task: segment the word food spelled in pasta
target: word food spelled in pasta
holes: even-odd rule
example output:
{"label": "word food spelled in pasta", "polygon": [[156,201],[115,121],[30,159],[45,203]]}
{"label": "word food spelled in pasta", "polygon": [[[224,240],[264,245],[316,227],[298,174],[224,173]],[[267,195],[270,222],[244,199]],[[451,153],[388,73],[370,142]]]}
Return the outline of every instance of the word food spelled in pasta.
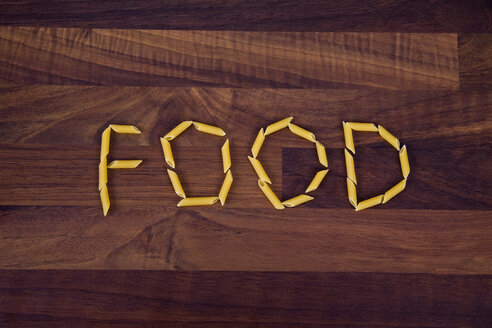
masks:
{"label": "word food spelled in pasta", "polygon": [[[288,117],[259,130],[256,138],[251,149],[252,155],[247,157],[258,177],[258,186],[274,208],[280,209],[299,205],[314,199],[308,193],[317,189],[329,171],[325,147],[318,141],[313,133],[299,126],[292,123],[293,117]],[[348,199],[357,212],[361,210],[377,205],[386,203],[405,189],[410,170],[406,146],[401,146],[398,139],[381,126],[372,123],[342,122],[346,149],[344,149],[347,178],[347,187]],[[319,162],[323,168],[318,171],[305,191],[305,193],[281,202],[269,186],[272,182],[257,157],[267,136],[287,127],[292,133],[309,141],[314,144]],[[354,161],[355,149],[352,131],[378,132],[380,136],[398,151],[400,161],[403,180],[383,194],[358,202],[356,189],[357,183]],[[102,132],[99,172],[99,190],[104,216],[108,213],[110,206],[109,192],[107,187],[108,175],[107,169],[128,169],[137,168],[142,160],[115,160],[108,164],[107,159],[109,152],[111,131],[118,133],[137,134],[141,133],[139,129],[132,125],[111,125]],[[206,197],[187,197],[176,172],[168,168],[167,172],[173,188],[177,195],[182,198],[178,203],[177,207],[190,206],[202,206],[213,205],[219,201],[223,207],[233,181],[231,170],[231,163],[229,139],[226,139],[221,149],[223,170],[225,177],[218,195]],[[178,125],[164,136],[160,138],[165,161],[173,170],[177,167],[172,153],[171,142],[192,125],[200,132],[222,137],[226,134],[221,128],[193,121],[184,121]]]}

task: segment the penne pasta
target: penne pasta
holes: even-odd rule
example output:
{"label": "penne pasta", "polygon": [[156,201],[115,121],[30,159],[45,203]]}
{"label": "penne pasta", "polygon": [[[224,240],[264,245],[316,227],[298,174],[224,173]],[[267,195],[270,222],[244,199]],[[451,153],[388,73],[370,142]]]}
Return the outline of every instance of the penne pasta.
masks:
{"label": "penne pasta", "polygon": [[271,184],[271,181],[261,164],[258,160],[252,157],[248,156],[248,158],[255,171],[256,172],[258,177],[260,180],[268,183]]}
{"label": "penne pasta", "polygon": [[353,139],[353,135],[352,130],[348,124],[347,122],[342,121],[343,131],[344,132],[345,146],[355,154],[355,148]]}
{"label": "penne pasta", "polygon": [[252,152],[253,158],[255,158],[257,157],[263,143],[265,139],[264,129],[262,128],[261,128],[255,140],[251,150]]}
{"label": "penne pasta", "polygon": [[356,187],[352,180],[350,180],[347,176],[346,181],[347,179],[347,184],[348,198],[350,202],[354,208],[357,208],[357,198]]}
{"label": "penne pasta", "polygon": [[162,138],[160,138],[164,156],[165,158],[166,163],[173,168],[175,168],[175,164],[174,160],[170,143],[166,139]]}
{"label": "penne pasta", "polygon": [[384,204],[388,202],[391,199],[404,190],[406,186],[406,179],[404,179],[387,191],[384,195],[382,203]]}
{"label": "penne pasta", "polygon": [[282,203],[284,206],[289,207],[294,207],[298,205],[302,204],[311,200],[314,199],[314,198],[308,195],[302,194],[298,196],[297,196],[283,202]]}
{"label": "penne pasta", "polygon": [[110,138],[111,128],[109,127],[103,131],[101,141],[101,147],[100,158],[101,162],[104,158],[106,158],[109,153],[110,143]]}
{"label": "penne pasta", "polygon": [[105,156],[104,159],[102,159],[99,165],[99,185],[98,190],[101,190],[107,183],[107,159]]}
{"label": "penne pasta", "polygon": [[174,171],[167,169],[167,172],[170,178],[174,190],[179,197],[186,198],[186,196],[179,179],[178,176]]}
{"label": "penne pasta", "polygon": [[264,194],[273,206],[277,209],[283,209],[285,208],[281,201],[276,196],[268,185],[268,184],[261,180],[258,180],[258,184],[260,188]]}
{"label": "penne pasta", "polygon": [[198,131],[202,132],[219,136],[223,136],[226,134],[221,128],[209,125],[202,123],[197,122],[193,122],[193,124]]}
{"label": "penne pasta", "polygon": [[316,148],[318,159],[320,163],[321,164],[326,167],[328,167],[328,162],[325,148],[320,142],[316,141]]}
{"label": "penne pasta", "polygon": [[223,165],[223,170],[225,174],[229,169],[231,166],[230,148],[229,145],[229,139],[227,139],[221,149]]}
{"label": "penne pasta", "polygon": [[325,177],[329,170],[327,168],[326,170],[322,170],[317,172],[315,176],[305,191],[306,193],[309,192],[316,190],[319,186]]}
{"label": "penne pasta", "polygon": [[288,125],[289,130],[293,133],[305,139],[314,143],[316,142],[316,139],[314,134],[309,131],[298,126],[294,124],[290,123]]}
{"label": "penne pasta", "polygon": [[163,137],[164,139],[169,141],[172,140],[185,131],[193,122],[191,121],[184,121],[179,124],[169,132]]}
{"label": "penne pasta", "polygon": [[111,169],[132,169],[138,167],[142,162],[142,160],[116,160],[112,162],[107,166],[107,167]]}
{"label": "penne pasta", "polygon": [[219,199],[218,197],[192,197],[188,198],[185,198],[180,201],[177,205],[177,207],[194,206],[206,206],[215,204]]}
{"label": "penne pasta", "polygon": [[375,124],[371,123],[367,123],[351,122],[347,122],[347,123],[351,129],[357,131],[374,132],[378,132],[378,128]]}
{"label": "penne pasta", "polygon": [[401,166],[402,174],[405,179],[407,178],[410,172],[410,168],[408,158],[407,149],[405,144],[401,149],[399,153],[400,162]]}
{"label": "penne pasta", "polygon": [[293,117],[289,117],[269,125],[266,129],[264,134],[265,136],[280,130],[288,126],[288,124],[292,121]]}
{"label": "penne pasta", "polygon": [[140,134],[141,132],[138,128],[132,125],[119,125],[111,124],[110,126],[112,130],[118,133],[129,134]]}
{"label": "penne pasta", "polygon": [[110,206],[110,201],[109,196],[108,189],[106,185],[104,185],[102,189],[100,191],[100,197],[103,209],[104,216],[106,216],[109,210]]}
{"label": "penne pasta", "polygon": [[224,206],[226,199],[233,181],[233,177],[231,172],[229,169],[227,172],[224,180],[219,193],[219,199],[221,203],[222,206]]}
{"label": "penne pasta", "polygon": [[383,127],[380,125],[378,125],[378,129],[380,136],[395,148],[398,150],[400,150],[400,144],[398,139],[389,132]]}
{"label": "penne pasta", "polygon": [[353,156],[346,150],[348,149],[344,149],[346,166],[347,177],[353,181],[355,185],[357,183],[355,171],[354,162]]}
{"label": "penne pasta", "polygon": [[358,204],[355,210],[356,211],[364,210],[365,209],[381,204],[383,200],[384,195],[379,195],[377,196],[376,196],[367,200],[363,201],[359,203]]}

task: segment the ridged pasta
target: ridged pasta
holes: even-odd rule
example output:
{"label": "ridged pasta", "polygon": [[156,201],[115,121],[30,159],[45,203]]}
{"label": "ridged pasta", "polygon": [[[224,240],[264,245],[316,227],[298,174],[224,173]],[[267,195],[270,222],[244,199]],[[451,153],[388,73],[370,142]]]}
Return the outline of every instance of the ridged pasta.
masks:
{"label": "ridged pasta", "polygon": [[248,156],[248,158],[257,175],[260,180],[268,183],[271,184],[271,181],[266,172],[259,161],[256,159],[252,157]]}
{"label": "ridged pasta", "polygon": [[353,139],[353,135],[352,130],[348,124],[348,123],[343,121],[342,123],[344,135],[345,142],[345,146],[355,154],[355,148]]}
{"label": "ridged pasta", "polygon": [[186,196],[179,179],[177,174],[174,171],[167,169],[167,172],[171,181],[173,188],[176,193],[179,197],[186,198]]}
{"label": "ridged pasta", "polygon": [[170,167],[175,168],[175,163],[172,152],[171,146],[169,142],[165,139],[164,138],[160,138],[162,148],[166,163],[170,166]]}
{"label": "ridged pasta", "polygon": [[384,204],[388,202],[391,199],[404,190],[406,186],[406,179],[404,179],[387,191],[384,195],[382,203]]}
{"label": "ridged pasta", "polygon": [[382,203],[384,195],[379,195],[364,201],[358,203],[356,208],[355,211],[359,211],[378,205]]}
{"label": "ridged pasta", "polygon": [[198,131],[210,134],[219,136],[223,136],[226,134],[221,128],[214,126],[202,123],[197,122],[193,122],[193,124]]}
{"label": "ridged pasta", "polygon": [[347,177],[353,181],[355,185],[357,182],[355,171],[354,161],[353,156],[346,150],[348,149],[344,149],[345,158],[346,166]]}
{"label": "ridged pasta", "polygon": [[378,131],[381,137],[394,147],[396,149],[399,151],[400,149],[400,144],[398,139],[384,128],[380,125],[378,125]]}
{"label": "ridged pasta", "polygon": [[141,132],[138,128],[132,125],[121,125],[111,124],[110,127],[112,130],[118,133],[127,134],[140,134]]}
{"label": "ridged pasta", "polygon": [[103,131],[101,141],[101,147],[100,158],[101,162],[104,158],[106,158],[109,153],[110,144],[110,140],[111,128],[109,127]]}
{"label": "ridged pasta", "polygon": [[257,157],[260,150],[265,139],[264,129],[262,128],[261,128],[257,136],[251,149],[253,158],[255,158]]}
{"label": "ridged pasta", "polygon": [[100,191],[100,197],[103,209],[104,216],[106,216],[109,210],[110,206],[110,201],[109,196],[108,189],[106,185],[104,185]]}
{"label": "ridged pasta", "polygon": [[100,191],[107,183],[107,159],[105,156],[101,161],[99,165],[99,185],[98,190]]}
{"label": "ridged pasta", "polygon": [[352,182],[354,181],[350,180],[347,176],[346,181],[347,179],[347,186],[348,198],[350,202],[354,208],[357,208],[357,198],[356,185]]}
{"label": "ridged pasta", "polygon": [[258,184],[261,190],[273,206],[277,209],[283,209],[285,208],[283,204],[282,203],[273,192],[267,183],[263,181],[259,180],[258,179]]}
{"label": "ridged pasta", "polygon": [[319,186],[325,177],[329,170],[327,168],[326,170],[322,170],[317,172],[315,176],[305,191],[306,193],[309,192],[316,190]]}
{"label": "ridged pasta", "polygon": [[287,127],[290,122],[292,121],[293,117],[289,117],[284,119],[269,125],[266,129],[264,133],[265,136],[273,133]]}
{"label": "ridged pasta", "polygon": [[316,141],[316,139],[313,133],[294,124],[290,123],[288,123],[288,127],[291,132],[311,142],[315,143]]}
{"label": "ridged pasta", "polygon": [[286,207],[294,207],[314,199],[314,198],[308,195],[302,194],[298,196],[297,196],[282,202],[282,206],[283,205]]}
{"label": "ridged pasta", "polygon": [[372,132],[378,132],[378,128],[375,124],[371,123],[367,123],[351,122],[347,122],[348,126],[353,130],[357,131]]}
{"label": "ridged pasta", "polygon": [[177,205],[177,207],[194,206],[207,206],[215,204],[219,199],[218,197],[188,197],[190,198],[185,198],[180,201]]}
{"label": "ridged pasta", "polygon": [[169,141],[172,140],[185,131],[193,122],[191,121],[184,121],[179,124],[169,132],[163,137],[164,139]]}
{"label": "ridged pasta", "polygon": [[112,162],[107,166],[107,167],[111,169],[132,169],[138,167],[142,162],[142,160],[116,160]]}
{"label": "ridged pasta", "polygon": [[219,199],[221,203],[222,206],[224,206],[227,197],[231,186],[233,181],[233,177],[231,172],[232,171],[228,170],[225,177],[219,193]]}
{"label": "ridged pasta", "polygon": [[406,178],[409,176],[410,170],[406,145],[404,145],[401,149],[399,153],[399,155],[401,167],[403,177]]}
{"label": "ridged pasta", "polygon": [[325,147],[318,141],[316,141],[316,148],[318,159],[321,165],[328,167],[328,161],[327,159]]}
{"label": "ridged pasta", "polygon": [[229,145],[229,139],[227,139],[221,149],[223,165],[223,172],[225,173],[228,171],[231,166],[230,148]]}

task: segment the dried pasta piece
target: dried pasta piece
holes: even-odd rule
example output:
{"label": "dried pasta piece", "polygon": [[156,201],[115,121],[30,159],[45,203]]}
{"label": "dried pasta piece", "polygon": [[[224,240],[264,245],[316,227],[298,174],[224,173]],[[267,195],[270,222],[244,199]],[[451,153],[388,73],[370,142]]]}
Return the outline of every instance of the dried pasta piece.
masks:
{"label": "dried pasta piece", "polygon": [[111,128],[109,127],[103,131],[101,141],[101,147],[100,158],[101,162],[104,158],[106,158],[109,153],[110,143],[110,138]]}
{"label": "dried pasta piece", "polygon": [[357,207],[356,207],[355,211],[359,211],[362,210],[378,205],[382,203],[384,197],[383,195],[379,195],[374,197],[358,203]]}
{"label": "dried pasta piece", "polygon": [[384,128],[380,125],[378,125],[378,131],[381,137],[394,147],[395,149],[400,150],[400,144],[398,139]]}
{"label": "dried pasta piece", "polygon": [[315,176],[305,191],[306,193],[309,192],[316,190],[319,186],[328,172],[329,171],[327,168],[326,170],[322,170],[317,172]]}
{"label": "dried pasta piece", "polygon": [[327,159],[325,147],[318,141],[316,141],[316,148],[318,159],[320,163],[321,164],[326,167],[328,167],[328,161]]}
{"label": "dried pasta piece", "polygon": [[302,194],[301,195],[294,197],[288,200],[282,202],[283,205],[287,207],[294,207],[298,205],[302,204],[311,200],[314,199],[314,198],[308,195]]}
{"label": "dried pasta piece", "polygon": [[268,183],[271,184],[271,181],[266,172],[259,161],[256,159],[252,157],[248,156],[248,158],[255,171],[256,172],[258,177],[260,180]]}
{"label": "dried pasta piece", "polygon": [[100,197],[103,209],[104,216],[106,216],[109,210],[110,206],[110,201],[109,196],[108,189],[106,185],[104,185],[100,191]]}
{"label": "dried pasta piece", "polygon": [[407,149],[405,144],[401,149],[399,153],[400,162],[401,166],[402,173],[404,178],[407,178],[410,172],[410,168],[408,158]]}
{"label": "dried pasta piece", "polygon": [[289,130],[293,133],[305,139],[314,143],[316,142],[316,140],[315,135],[311,132],[296,125],[291,123],[289,123],[288,126]]}
{"label": "dried pasta piece", "polygon": [[388,202],[391,199],[404,190],[406,186],[406,183],[407,179],[404,179],[387,191],[384,195],[384,197],[382,203],[384,204]]}
{"label": "dried pasta piece", "polygon": [[262,128],[261,128],[257,136],[251,149],[253,157],[254,158],[256,158],[258,154],[265,139],[264,129]]}
{"label": "dried pasta piece", "polygon": [[119,125],[111,124],[110,126],[114,131],[118,133],[129,134],[140,134],[141,132],[138,128],[132,125]]}
{"label": "dried pasta piece", "polygon": [[233,177],[231,172],[229,169],[227,172],[224,180],[219,193],[219,199],[221,203],[222,206],[224,206],[226,199],[233,181]]}
{"label": "dried pasta piece", "polygon": [[99,165],[99,185],[98,190],[100,191],[107,183],[107,159],[105,156],[104,159],[102,159]]}
{"label": "dried pasta piece", "polygon": [[288,126],[288,124],[292,121],[293,117],[289,117],[284,119],[269,125],[266,129],[264,134],[265,136],[280,130]]}
{"label": "dried pasta piece", "polygon": [[167,172],[170,178],[174,190],[179,197],[186,198],[186,196],[179,179],[178,176],[174,171],[167,169]]}
{"label": "dried pasta piece", "polygon": [[163,138],[160,138],[161,144],[163,151],[166,163],[173,168],[175,168],[175,162],[173,156],[171,147],[170,142]]}
{"label": "dried pasta piece", "polygon": [[190,198],[185,198],[180,201],[177,205],[177,207],[194,206],[206,206],[215,204],[219,199],[218,197],[188,197]]}
{"label": "dried pasta piece", "polygon": [[345,146],[355,154],[355,148],[354,143],[352,130],[349,125],[348,123],[343,121],[342,123],[344,135],[345,142]]}
{"label": "dried pasta piece", "polygon": [[371,123],[367,123],[351,122],[347,122],[347,123],[351,129],[356,131],[373,132],[378,132],[378,128],[375,124]]}
{"label": "dried pasta piece", "polygon": [[172,140],[182,133],[192,124],[193,124],[193,121],[184,121],[179,124],[169,132],[163,137],[164,139],[169,141]]}
{"label": "dried pasta piece", "polygon": [[346,178],[347,182],[348,199],[354,208],[357,208],[357,198],[356,187],[352,180],[351,180],[348,178]]}
{"label": "dried pasta piece", "polygon": [[261,180],[258,180],[258,184],[260,188],[264,194],[271,203],[276,209],[283,209],[285,208],[281,201],[276,196],[268,185],[268,184]]}
{"label": "dried pasta piece", "polygon": [[344,149],[345,159],[346,165],[347,177],[353,181],[355,185],[357,183],[355,171],[354,161],[353,156],[346,150],[348,149]]}
{"label": "dried pasta piece", "polygon": [[132,169],[138,167],[142,162],[142,160],[116,160],[112,162],[107,166],[107,167],[111,169]]}
{"label": "dried pasta piece", "polygon": [[193,124],[198,131],[210,134],[219,136],[223,136],[226,134],[221,128],[202,123],[197,122],[193,122]]}
{"label": "dried pasta piece", "polygon": [[223,170],[225,174],[229,169],[231,166],[230,148],[229,145],[229,139],[227,139],[221,149],[223,165]]}

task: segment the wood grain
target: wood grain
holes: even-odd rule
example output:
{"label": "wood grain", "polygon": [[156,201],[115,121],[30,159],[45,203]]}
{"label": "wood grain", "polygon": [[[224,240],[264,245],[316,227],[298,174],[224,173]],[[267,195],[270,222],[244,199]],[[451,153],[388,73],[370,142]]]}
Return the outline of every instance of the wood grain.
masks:
{"label": "wood grain", "polygon": [[397,90],[459,89],[457,34],[357,33],[281,32],[177,31],[44,28],[0,27],[0,78],[18,83],[71,84],[197,86],[276,87],[292,88],[363,87]]}
{"label": "wood grain", "polygon": [[490,59],[492,56],[492,34],[460,34],[458,40],[459,44],[460,72],[460,89],[492,89],[492,63]]}
{"label": "wood grain", "polygon": [[257,1],[227,1],[219,0],[191,1],[169,0],[164,3],[157,0],[148,0],[144,2],[132,0],[119,1],[113,0],[103,2],[60,0],[21,0],[0,2],[0,23],[8,25],[100,28],[214,30],[272,31],[299,31],[406,32],[491,32],[491,5],[487,0],[451,1],[447,0],[429,1],[374,0],[361,3],[355,0],[344,0],[328,1],[318,0],[302,1],[290,0],[279,2],[275,0]]}

